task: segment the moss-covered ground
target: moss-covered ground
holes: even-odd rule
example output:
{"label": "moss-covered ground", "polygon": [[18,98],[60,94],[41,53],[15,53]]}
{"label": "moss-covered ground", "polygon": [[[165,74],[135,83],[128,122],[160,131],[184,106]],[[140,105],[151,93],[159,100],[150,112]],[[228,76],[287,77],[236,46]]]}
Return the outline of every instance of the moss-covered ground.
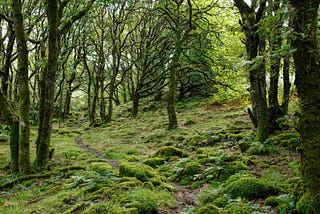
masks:
{"label": "moss-covered ground", "polygon": [[[299,177],[297,151],[300,142],[290,126],[292,122],[290,117],[282,119],[281,123],[285,124],[285,130],[276,133],[265,142],[255,142],[251,124],[246,113],[247,103],[234,102],[216,105],[207,100],[194,100],[177,104],[179,128],[168,131],[165,104],[153,102],[144,103],[136,119],[130,117],[130,105],[118,106],[112,123],[90,127],[84,116],[75,115],[60,125],[55,122],[52,138],[52,146],[55,152],[47,171],[41,176],[31,176],[23,179],[8,174],[9,146],[5,140],[0,142],[0,213],[126,213],[130,214],[143,213],[262,213],[294,213],[295,201],[293,192]],[[33,147],[31,153],[34,154],[34,145],[36,134],[35,126],[31,136]],[[2,132],[5,136],[5,127]]]}

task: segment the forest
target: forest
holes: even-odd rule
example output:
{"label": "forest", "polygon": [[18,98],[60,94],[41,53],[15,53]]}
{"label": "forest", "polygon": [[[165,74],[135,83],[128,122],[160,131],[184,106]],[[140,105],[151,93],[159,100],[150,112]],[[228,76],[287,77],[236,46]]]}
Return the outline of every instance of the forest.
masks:
{"label": "forest", "polygon": [[296,213],[315,214],[320,213],[320,108],[320,53],[319,40],[320,0],[44,0],[0,0],[0,213],[8,214],[37,213],[92,214],[96,213],[125,214],[199,214]]}

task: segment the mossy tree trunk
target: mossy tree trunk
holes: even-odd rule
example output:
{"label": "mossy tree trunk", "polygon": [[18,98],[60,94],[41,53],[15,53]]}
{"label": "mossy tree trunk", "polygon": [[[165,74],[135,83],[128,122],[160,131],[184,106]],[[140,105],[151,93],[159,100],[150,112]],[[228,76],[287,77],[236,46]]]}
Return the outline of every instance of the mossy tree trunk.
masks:
{"label": "mossy tree trunk", "polygon": [[298,211],[305,213],[320,213],[320,154],[320,94],[320,58],[317,29],[318,25],[318,11],[320,0],[290,0],[294,12],[293,19],[293,26],[296,38],[292,41],[292,45],[296,50],[293,55],[295,64],[295,75],[296,73],[295,83],[300,100],[300,105],[301,111],[299,121],[298,130],[300,134],[301,142],[300,148],[301,154],[301,164],[300,168],[302,181],[302,189],[299,201],[297,205]]}
{"label": "mossy tree trunk", "polygon": [[7,121],[10,126],[10,159],[11,157],[10,165],[10,169],[13,174],[18,173],[19,171],[19,121],[17,116],[14,112],[13,109],[9,103],[7,98],[4,93],[0,90],[0,112],[3,113]]}
{"label": "mossy tree trunk", "polygon": [[290,90],[291,86],[290,79],[290,55],[288,55],[284,57],[283,62],[283,100],[281,106],[281,111],[283,115],[287,115],[288,114],[288,110],[290,97]]}
{"label": "mossy tree trunk", "polygon": [[56,77],[58,62],[59,48],[58,39],[59,29],[58,0],[48,0],[46,6],[49,28],[48,58],[46,68],[42,77],[40,81],[40,113],[39,120],[38,137],[36,142],[37,148],[36,155],[36,159],[34,165],[37,170],[41,170],[45,169],[48,161],[50,142],[52,127],[52,120],[54,109],[54,97]]}
{"label": "mossy tree trunk", "polygon": [[177,79],[177,71],[179,67],[179,63],[180,57],[182,53],[182,49],[181,32],[180,33],[178,29],[176,33],[175,50],[173,55],[171,64],[169,72],[169,90],[167,98],[167,105],[168,119],[169,123],[168,128],[171,129],[178,127],[177,116],[176,117],[175,106],[176,97]]}
{"label": "mossy tree trunk", "polygon": [[243,0],[234,0],[235,6],[239,9],[242,20],[242,28],[245,34],[245,42],[248,59],[253,64],[249,68],[250,94],[253,113],[254,118],[256,122],[257,126],[256,141],[263,141],[267,139],[269,135],[268,110],[266,98],[266,76],[264,67],[263,62],[257,60],[258,53],[259,49],[259,45],[261,45],[260,38],[258,31],[258,24],[261,19],[265,9],[266,5],[266,1],[262,1],[260,5],[256,11],[255,4],[249,7],[247,3]]}
{"label": "mossy tree trunk", "polygon": [[18,57],[18,63],[17,76],[18,84],[19,116],[20,125],[19,128],[19,172],[22,174],[28,174],[31,172],[30,159],[30,144],[29,140],[30,132],[29,116],[30,110],[30,98],[28,80],[28,51],[25,36],[22,11],[22,5],[20,0],[12,0],[12,5],[14,25],[16,38]]}

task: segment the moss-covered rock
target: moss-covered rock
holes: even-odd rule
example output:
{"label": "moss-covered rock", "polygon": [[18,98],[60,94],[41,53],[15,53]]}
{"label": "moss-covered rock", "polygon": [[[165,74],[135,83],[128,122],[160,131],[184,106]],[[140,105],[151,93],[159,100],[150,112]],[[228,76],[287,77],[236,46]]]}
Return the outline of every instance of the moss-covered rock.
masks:
{"label": "moss-covered rock", "polygon": [[184,169],[184,172],[183,170],[184,175],[188,176],[192,176],[196,174],[199,174],[201,171],[201,165],[199,163],[195,162],[191,162],[187,163]]}
{"label": "moss-covered rock", "polygon": [[113,170],[112,166],[110,164],[103,162],[92,162],[90,165],[90,170],[95,171],[102,175],[109,173],[111,173]]}
{"label": "moss-covered rock", "polygon": [[119,167],[119,176],[122,177],[126,176],[127,177],[134,177],[140,180],[141,181],[145,182],[152,178],[155,178],[160,180],[160,177],[158,173],[151,167],[147,165],[139,163],[129,162],[122,162]]}
{"label": "moss-covered rock", "polygon": [[223,191],[225,194],[229,194],[231,198],[236,198],[240,197],[242,198],[246,198],[250,200],[254,199],[265,198],[270,195],[274,194],[278,191],[276,189],[270,186],[266,183],[260,180],[253,178],[249,177],[245,177],[230,183],[231,184],[227,185]]}
{"label": "moss-covered rock", "polygon": [[186,152],[182,151],[182,150],[177,148],[173,146],[163,146],[165,147],[161,147],[154,155],[154,157],[161,157],[167,160],[169,160],[171,157],[176,156],[181,158],[183,157],[187,157],[187,156]]}
{"label": "moss-covered rock", "polygon": [[252,213],[254,210],[251,205],[246,203],[240,202],[234,202],[227,204],[221,213],[232,214],[245,214]]}
{"label": "moss-covered rock", "polygon": [[221,197],[223,196],[216,198],[213,203],[218,207],[220,208],[225,207],[228,203],[229,199],[226,197]]}
{"label": "moss-covered rock", "polygon": [[270,197],[266,198],[265,203],[266,207],[267,206],[275,207],[279,205],[279,201],[276,196],[268,196]]}
{"label": "moss-covered rock", "polygon": [[147,165],[153,167],[153,168],[164,164],[165,163],[165,159],[160,157],[152,157],[154,158],[149,158],[144,160],[142,163]]}
{"label": "moss-covered rock", "polygon": [[161,210],[173,206],[174,202],[174,198],[168,192],[164,191],[153,191],[149,189],[141,188],[143,189],[134,189],[131,191],[127,193],[123,194],[119,196],[121,200],[121,204],[127,208],[133,208],[137,209],[138,213],[141,214],[152,214],[157,213]]}
{"label": "moss-covered rock", "polygon": [[196,212],[196,214],[219,214],[219,210],[212,202],[211,204],[207,204],[199,208]]}

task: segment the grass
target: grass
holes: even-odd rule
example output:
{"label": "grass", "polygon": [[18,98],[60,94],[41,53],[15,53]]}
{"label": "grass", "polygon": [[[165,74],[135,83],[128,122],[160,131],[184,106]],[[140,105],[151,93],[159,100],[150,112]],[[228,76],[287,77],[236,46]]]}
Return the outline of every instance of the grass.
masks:
{"label": "grass", "polygon": [[[139,192],[151,197],[153,201],[160,201],[163,205],[157,205],[156,210],[171,213],[177,212],[176,206],[173,199],[165,205],[164,196],[168,195],[175,196],[174,189],[170,184],[174,182],[181,185],[186,185],[194,189],[194,195],[199,195],[200,190],[205,189],[196,205],[192,207],[181,207],[180,211],[187,210],[193,213],[200,208],[212,203],[218,197],[222,197],[223,186],[228,177],[235,173],[248,173],[258,178],[269,179],[273,172],[268,171],[269,174],[264,174],[273,163],[274,158],[280,159],[276,164],[279,173],[285,170],[284,180],[278,178],[281,182],[296,176],[296,170],[289,171],[296,168],[294,153],[283,148],[279,145],[272,145],[279,149],[280,154],[264,155],[249,155],[240,151],[239,144],[244,142],[251,146],[252,132],[252,126],[245,112],[247,103],[235,103],[218,105],[214,103],[210,104],[208,100],[196,100],[185,103],[181,102],[177,104],[177,111],[179,128],[172,130],[167,130],[167,120],[166,111],[163,103],[155,103],[156,109],[140,112],[136,118],[131,118],[128,113],[129,104],[120,106],[116,110],[114,119],[111,123],[97,127],[89,127],[87,120],[78,126],[75,118],[72,123],[68,121],[59,128],[55,123],[51,146],[55,148],[55,154],[50,163],[50,169],[54,170],[60,167],[78,165],[86,167],[86,170],[73,170],[54,174],[48,178],[27,181],[17,185],[11,189],[0,190],[0,213],[60,213],[75,209],[74,213],[89,212],[88,206],[102,213],[117,209],[120,214],[124,207],[128,209],[143,209],[143,204],[149,201],[137,196]],[[156,172],[160,174],[161,179],[149,179],[140,183],[129,181],[121,181],[118,170],[106,170],[99,174],[100,167],[92,167],[92,163],[102,164],[107,158],[120,162],[128,162],[134,165],[154,156],[162,146],[173,146],[185,151],[188,157],[171,156],[164,159],[159,167],[156,163],[153,167]],[[0,143],[0,182],[9,178],[6,171],[2,169],[9,161],[9,143]],[[83,140],[83,144],[87,147],[99,152],[104,158],[99,157],[78,146],[74,139],[80,136]],[[32,127],[31,142],[32,161],[35,153],[36,127]],[[257,207],[253,210],[262,212],[261,204],[245,201],[241,201],[244,206]],[[191,165],[198,167],[191,173],[187,173]],[[202,196],[213,193],[208,200],[204,200]],[[224,199],[234,203],[234,199],[223,196]],[[240,165],[245,167],[234,167],[234,163]],[[273,208],[275,213],[277,208]]]}

